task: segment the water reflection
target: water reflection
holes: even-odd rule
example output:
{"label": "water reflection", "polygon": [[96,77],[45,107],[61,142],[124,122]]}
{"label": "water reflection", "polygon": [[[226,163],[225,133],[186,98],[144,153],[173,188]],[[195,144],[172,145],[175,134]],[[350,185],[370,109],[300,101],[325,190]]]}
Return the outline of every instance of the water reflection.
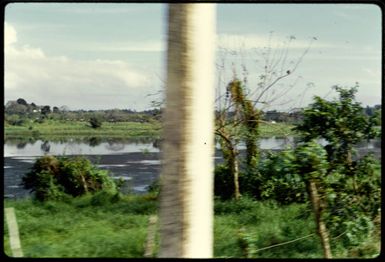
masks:
{"label": "water reflection", "polygon": [[[136,152],[140,152],[144,154],[154,152],[160,152],[162,140],[151,138],[120,139],[93,137],[87,138],[78,138],[49,140],[34,140],[6,139],[4,145],[4,156],[40,156],[49,153],[55,155],[77,155],[81,154],[96,155],[118,154]],[[297,137],[271,137],[269,138],[261,138],[258,142],[260,149],[265,150],[278,150],[288,148],[293,148],[299,142]],[[357,144],[357,148],[362,148],[370,150],[381,148],[381,139],[376,139],[368,142],[366,141]],[[321,139],[317,141],[323,145],[327,145],[327,141]],[[237,146],[241,150],[245,149],[245,145],[241,143]],[[219,143],[216,143],[216,148],[220,149]]]}
{"label": "water reflection", "polygon": [[43,152],[45,153],[49,153],[50,151],[50,146],[49,141],[44,141],[41,145],[40,147]]}
{"label": "water reflection", "polygon": [[[103,142],[123,143],[127,144],[128,143],[152,143],[160,139],[152,137],[138,137],[132,138],[134,137],[126,138],[108,138],[97,136],[92,137],[74,137],[70,138],[60,137],[53,137],[49,139],[49,142],[62,143],[85,143],[90,145],[90,146],[94,145],[98,145]],[[32,138],[34,137],[23,137],[25,138],[17,137],[6,137],[3,143],[8,145],[27,144],[34,144],[37,142],[42,141],[42,139]]]}
{"label": "water reflection", "polygon": [[16,146],[18,149],[22,149],[26,147],[27,143],[25,142],[20,143],[16,144]]}
{"label": "water reflection", "polygon": [[4,157],[23,156],[41,156],[48,153],[55,155],[78,155],[82,154],[89,155],[102,155],[127,153],[136,152],[159,152],[159,149],[154,147],[153,144],[154,139],[104,139],[96,137],[90,137],[92,138],[78,139],[56,140],[57,141],[40,140],[24,142],[24,141],[7,139],[4,144]]}
{"label": "water reflection", "polygon": [[101,138],[97,137],[93,137],[89,138],[89,142],[88,140],[90,146],[93,147],[100,145],[102,142]]}
{"label": "water reflection", "polygon": [[119,151],[123,151],[125,147],[125,144],[119,142],[117,143],[118,142],[113,142],[109,141],[105,147],[107,150],[116,152]]}

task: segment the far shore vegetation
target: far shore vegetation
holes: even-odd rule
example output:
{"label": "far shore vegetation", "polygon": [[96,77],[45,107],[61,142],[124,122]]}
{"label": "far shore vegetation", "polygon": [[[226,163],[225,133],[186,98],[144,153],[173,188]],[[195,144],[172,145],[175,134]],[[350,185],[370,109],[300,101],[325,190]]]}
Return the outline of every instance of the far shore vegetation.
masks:
{"label": "far shore vegetation", "polygon": [[[56,107],[46,106],[39,106],[34,103],[28,103],[24,98],[20,98],[15,101],[8,101],[5,106],[4,125],[4,131],[5,139],[9,139],[54,140],[69,138],[80,138],[95,137],[102,138],[130,138],[147,137],[160,138],[162,128],[161,121],[161,114],[162,110],[157,108],[138,112],[127,109],[95,110],[74,110],[70,111],[66,106]],[[260,128],[260,137],[285,137],[298,135],[292,129],[297,122],[301,120],[301,114],[299,110],[291,112],[280,112],[273,110],[264,112],[264,116]],[[231,118],[231,112],[229,114]]]}
{"label": "far shore vegetation", "polygon": [[[89,137],[112,138],[139,138],[137,137],[158,138],[161,134],[161,124],[159,121],[155,120],[147,122],[102,122],[102,126],[98,128],[92,128],[87,121],[76,121],[54,120],[50,119],[40,123],[31,121],[20,125],[11,125],[7,123],[5,125],[5,139],[15,139],[30,138],[33,140],[41,139],[42,140],[55,140],[67,138],[85,138]],[[295,126],[289,123],[275,123],[267,122],[261,124],[261,137],[279,137],[296,136],[296,133],[291,129]]]}
{"label": "far shore vegetation", "polygon": [[[290,112],[258,111],[246,98],[243,83],[234,80],[230,97],[238,107],[238,115],[230,111],[216,113],[216,137],[220,144],[224,162],[215,166],[214,183],[214,258],[374,258],[380,254],[381,234],[381,158],[370,153],[360,158],[355,157],[355,145],[360,142],[381,138],[381,105],[363,108],[355,100],[356,88],[335,88],[340,97],[331,101],[315,96],[312,104],[306,108]],[[143,195],[125,194],[120,192],[125,180],[118,180],[83,156],[52,156],[46,155],[37,159],[30,171],[23,176],[21,186],[32,191],[30,197],[23,199],[4,199],[4,207],[14,207],[16,214],[24,256],[33,258],[48,257],[102,257],[107,258],[156,257],[159,247],[158,225],[150,226],[152,217],[158,214],[160,185],[156,179]],[[162,127],[160,109],[137,112],[128,110],[70,111],[64,107],[38,106],[21,98],[16,101],[9,101],[5,107],[4,140],[14,141],[82,139],[160,139]],[[296,147],[263,154],[258,147],[258,138],[295,136],[300,140]],[[4,252],[12,257],[7,223],[4,219]],[[243,141],[246,146],[245,154],[240,154],[236,146]],[[317,139],[324,139],[330,143],[325,146],[316,143]],[[148,239],[153,239],[152,249],[148,252]]]}

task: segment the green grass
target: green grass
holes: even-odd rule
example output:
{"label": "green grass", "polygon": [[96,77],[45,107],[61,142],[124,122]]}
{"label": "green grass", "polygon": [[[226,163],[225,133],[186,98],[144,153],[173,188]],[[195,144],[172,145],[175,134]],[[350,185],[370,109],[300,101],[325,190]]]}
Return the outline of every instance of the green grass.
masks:
{"label": "green grass", "polygon": [[[5,200],[5,207],[15,207],[24,257],[119,257],[123,258],[138,257],[143,257],[149,216],[157,213],[157,202],[152,194],[143,196],[125,196],[118,202],[104,205],[92,206],[88,196],[75,199],[69,203],[48,202],[43,204],[34,202],[30,199],[22,200]],[[273,202],[260,202],[245,198],[238,201],[215,201],[214,232],[214,256],[222,258],[240,258],[244,257],[263,258],[322,258],[322,251],[319,240],[315,233],[315,227],[311,211],[306,204],[292,204],[288,206],[280,206]],[[333,239],[332,248],[334,257],[368,257],[366,249],[370,248],[375,253],[380,241],[377,236],[368,240],[360,246],[346,251]],[[4,221],[4,245],[5,253],[10,255],[8,230]],[[307,235],[307,238],[280,246],[272,247],[274,245],[294,240]],[[159,235],[156,236],[157,242],[156,251],[159,244]],[[270,249],[259,250],[266,247]]]}
{"label": "green grass", "polygon": [[[318,239],[316,235],[311,235],[314,231],[315,227],[311,211],[306,204],[293,204],[289,206],[278,206],[273,202],[258,202],[246,198],[237,203],[233,200],[228,202],[219,202],[216,204],[215,235],[215,241],[214,252],[216,257],[224,257],[229,258],[240,257],[263,258],[322,258],[322,250]],[[294,240],[311,234],[308,238],[284,245],[275,247],[272,246],[277,244]],[[263,250],[258,250],[267,247],[271,247]]]}
{"label": "green grass", "polygon": [[[90,206],[90,198],[85,197],[77,199],[71,203],[48,202],[43,204],[34,202],[30,200],[5,201],[5,207],[11,206],[15,207],[20,234],[21,243],[25,257],[139,257],[143,256],[146,233],[149,214],[156,213],[156,202],[147,200],[142,197],[134,197],[130,196],[117,203],[100,206]],[[4,223],[5,233],[4,249],[6,254],[10,255],[7,225]]]}
{"label": "green grass", "polygon": [[[142,137],[159,137],[161,130],[161,123],[155,121],[147,123],[129,122],[118,122],[114,123],[104,122],[101,128],[94,129],[89,126],[88,122],[72,121],[46,120],[44,123],[28,123],[22,126],[17,126],[5,125],[5,138],[23,138],[27,137],[42,138],[48,140],[55,140],[66,137],[73,137],[77,138],[86,137],[100,137],[119,138]],[[274,136],[283,137],[296,134],[291,129],[293,125],[282,123],[277,123],[273,124],[269,123],[262,123],[260,126],[260,137],[270,137]]]}
{"label": "green grass", "polygon": [[32,123],[21,126],[15,126],[5,125],[5,137],[9,138],[12,137],[32,137],[48,139],[54,139],[58,137],[105,137],[107,136],[111,138],[118,137],[118,138],[137,137],[159,136],[160,132],[160,123],[158,122],[145,123],[131,122],[118,122],[114,123],[104,122],[100,128],[94,129],[89,126],[88,122],[48,120],[42,123]]}
{"label": "green grass", "polygon": [[263,137],[271,137],[275,136],[278,137],[295,136],[298,134],[292,130],[291,129],[295,126],[287,123],[261,123],[260,128],[260,136]]}

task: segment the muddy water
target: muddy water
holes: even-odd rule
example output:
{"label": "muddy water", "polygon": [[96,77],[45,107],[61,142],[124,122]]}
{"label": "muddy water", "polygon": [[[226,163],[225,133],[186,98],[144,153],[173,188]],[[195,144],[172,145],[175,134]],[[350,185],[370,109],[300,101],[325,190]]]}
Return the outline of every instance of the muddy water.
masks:
{"label": "muddy water", "polygon": [[[31,167],[37,157],[47,154],[56,155],[83,155],[87,157],[94,163],[103,169],[109,170],[112,177],[117,178],[123,178],[125,182],[123,189],[126,192],[130,192],[139,194],[147,191],[147,187],[160,175],[160,153],[156,143],[151,141],[139,142],[115,141],[105,141],[96,143],[92,141],[81,142],[72,140],[61,142],[44,141],[38,140],[37,141],[26,143],[20,143],[13,141],[7,141],[4,145],[4,196],[10,198],[16,198],[28,196],[29,192],[20,186],[21,178]],[[288,146],[293,146],[296,140],[292,138],[273,138],[260,139],[260,148],[264,150],[280,150]],[[381,140],[374,140],[367,143],[357,144],[359,157],[369,152],[374,152],[379,158],[381,154]],[[222,161],[218,144],[215,156],[215,162],[218,163]],[[244,146],[240,144],[239,149],[243,152]],[[326,141],[318,141],[323,145]]]}

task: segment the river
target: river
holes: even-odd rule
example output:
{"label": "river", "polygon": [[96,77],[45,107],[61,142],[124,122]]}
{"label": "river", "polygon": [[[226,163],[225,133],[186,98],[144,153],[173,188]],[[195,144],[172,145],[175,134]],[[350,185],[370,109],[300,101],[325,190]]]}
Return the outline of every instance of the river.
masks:
{"label": "river", "polygon": [[[31,168],[36,158],[46,154],[71,156],[72,155],[84,155],[101,168],[110,171],[110,175],[115,178],[123,178],[125,182],[123,189],[125,193],[129,192],[138,194],[146,192],[148,186],[159,177],[160,171],[160,151],[155,141],[149,140],[109,140],[103,141],[92,139],[82,141],[70,139],[65,141],[45,141],[39,140],[28,142],[23,142],[12,140],[6,140],[4,144],[4,196],[7,198],[18,198],[30,195],[29,191],[23,189],[20,185],[22,176]],[[271,137],[271,138],[262,138],[259,142],[261,150],[280,150],[288,146],[293,146],[295,142],[294,137],[284,138]],[[381,140],[373,140],[368,143],[362,143],[357,145],[359,157],[364,155],[369,151],[374,152],[379,158],[381,155]],[[214,159],[216,164],[222,161],[219,145],[217,143]],[[240,152],[244,151],[244,145],[239,145]],[[321,140],[320,144],[326,144],[326,142]]]}

